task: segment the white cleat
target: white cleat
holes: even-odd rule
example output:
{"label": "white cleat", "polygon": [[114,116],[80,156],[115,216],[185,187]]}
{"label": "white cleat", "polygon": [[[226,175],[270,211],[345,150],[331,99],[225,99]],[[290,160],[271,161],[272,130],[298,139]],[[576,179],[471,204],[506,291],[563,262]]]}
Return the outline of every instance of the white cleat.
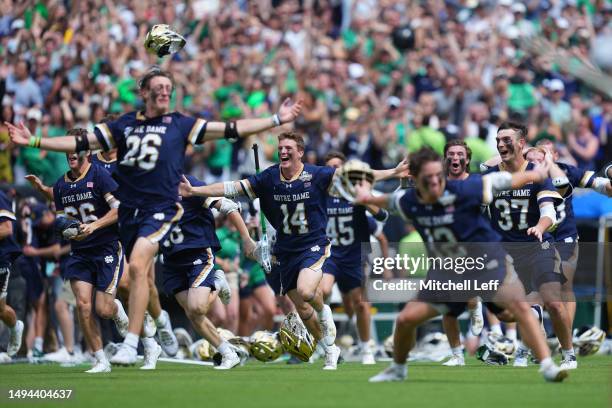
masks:
{"label": "white cleat", "polygon": [[334,345],[336,337],[336,329],[331,308],[325,304],[322,311],[319,319],[322,331],[323,337],[323,341],[325,345],[330,346]]}
{"label": "white cleat", "polygon": [[71,364],[75,362],[74,355],[69,353],[65,347],[61,347],[60,349],[55,352],[49,353],[44,355],[43,360],[45,361],[62,364]]}
{"label": "white cleat", "polygon": [[89,374],[106,373],[110,373],[111,371],[111,366],[110,361],[107,360],[103,361],[97,361],[95,365],[90,369],[84,372]]}
{"label": "white cleat", "polygon": [[577,360],[575,355],[569,355],[565,357],[564,357],[561,362],[560,364],[560,368],[564,370],[570,370],[577,369],[578,367]]}
{"label": "white cleat", "polygon": [[164,326],[157,329],[157,336],[158,341],[161,345],[163,350],[168,356],[172,357],[176,355],[178,351],[178,341],[175,335],[171,325],[170,318],[168,314],[164,309],[161,313],[165,315],[165,319],[166,323]]}
{"label": "white cleat", "polygon": [[217,290],[219,298],[224,305],[228,305],[231,300],[231,289],[228,283],[222,270],[215,270],[214,275],[214,281],[215,289]]}
{"label": "white cleat", "polygon": [[516,353],[515,359],[513,365],[513,367],[522,367],[520,368],[528,367],[529,354],[529,350],[522,347],[519,347],[519,348]]}
{"label": "white cleat", "polygon": [[157,328],[154,320],[147,311],[145,311],[143,323],[143,333],[142,337],[154,337],[157,331]]}
{"label": "white cleat", "polygon": [[336,370],[339,357],[340,357],[340,348],[335,345],[331,345],[326,348],[325,353],[325,364],[322,370]]}
{"label": "white cleat", "polygon": [[375,383],[384,382],[403,381],[407,378],[407,368],[405,365],[401,366],[401,367],[393,364],[380,373],[375,376],[370,378],[368,382]]}
{"label": "white cleat", "polygon": [[484,322],[482,308],[482,304],[479,300],[476,307],[472,310],[469,310],[470,320],[470,329],[471,333],[475,336],[480,336],[484,326]]}
{"label": "white cleat", "polygon": [[24,328],[24,324],[21,320],[17,320],[14,329],[10,331],[9,344],[8,342],[7,352],[8,356],[12,357],[18,352],[21,346],[22,340],[22,336]]}
{"label": "white cleat", "polygon": [[222,360],[220,365],[214,367],[214,369],[221,370],[228,370],[240,364],[241,363],[241,359],[238,355],[233,349],[232,352],[222,356]]}
{"label": "white cleat", "polygon": [[110,360],[110,364],[123,365],[134,365],[137,360],[137,350],[134,348],[124,343],[122,343],[118,350]]}
{"label": "white cleat", "polygon": [[453,354],[447,361],[442,364],[444,366],[465,366],[465,360],[463,354]]}
{"label": "white cleat", "polygon": [[539,372],[543,375],[544,379],[549,382],[561,382],[568,377],[568,371],[560,367],[555,364],[553,364],[543,370],[544,369],[540,368]]}
{"label": "white cleat", "polygon": [[144,348],[144,360],[143,365],[139,368],[142,370],[156,370],[156,364],[162,352],[162,347],[158,344],[154,342],[154,347]]}
{"label": "white cleat", "polygon": [[377,364],[375,359],[374,354],[371,349],[369,347],[362,351],[362,364],[365,365],[373,365]]}
{"label": "white cleat", "polygon": [[128,332],[129,320],[128,316],[125,311],[121,303],[118,299],[114,299],[114,301],[117,306],[117,314],[113,318],[113,320],[119,333],[122,338],[124,339]]}

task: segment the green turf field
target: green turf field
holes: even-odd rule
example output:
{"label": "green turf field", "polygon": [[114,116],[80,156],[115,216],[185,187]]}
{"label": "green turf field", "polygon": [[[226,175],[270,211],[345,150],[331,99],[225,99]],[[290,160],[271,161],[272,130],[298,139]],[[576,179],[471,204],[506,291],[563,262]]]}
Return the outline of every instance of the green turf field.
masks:
{"label": "green turf field", "polygon": [[[220,407],[362,407],[376,408],[397,407],[440,408],[482,407],[495,408],[514,407],[593,408],[610,406],[612,356],[597,356],[579,360],[580,367],[562,384],[546,384],[537,372],[536,365],[526,369],[486,366],[470,357],[467,367],[443,367],[438,364],[426,363],[412,364],[409,368],[409,379],[402,383],[368,384],[367,378],[387,366],[381,363],[376,366],[364,366],[354,363],[342,364],[336,372],[321,371],[322,363],[296,365],[251,363],[238,369],[220,372],[208,367],[161,363],[155,372],[143,372],[135,368],[114,368],[112,373],[94,376],[81,373],[85,367],[64,368],[54,365],[0,365],[0,407],[48,406],[59,407],[67,406],[116,408],[131,407]],[[73,398],[67,401],[29,402],[14,402],[7,400],[7,388],[73,388]]]}

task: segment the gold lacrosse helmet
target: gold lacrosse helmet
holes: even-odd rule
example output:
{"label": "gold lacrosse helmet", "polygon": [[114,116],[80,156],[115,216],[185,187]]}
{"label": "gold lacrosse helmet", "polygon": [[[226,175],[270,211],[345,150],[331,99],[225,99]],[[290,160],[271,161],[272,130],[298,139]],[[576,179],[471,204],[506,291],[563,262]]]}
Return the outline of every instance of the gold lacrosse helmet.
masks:
{"label": "gold lacrosse helmet", "polygon": [[315,350],[317,342],[307,330],[300,318],[296,312],[291,312],[286,317],[281,326],[279,333],[279,338],[284,350],[304,362],[308,362]]}
{"label": "gold lacrosse helmet", "polygon": [[283,348],[277,337],[277,335],[267,331],[256,331],[251,337],[250,342],[251,340],[250,353],[258,360],[264,362],[273,361],[280,357],[283,352]]}
{"label": "gold lacrosse helmet", "polygon": [[208,341],[204,339],[200,339],[192,344],[189,349],[191,352],[192,356],[202,361],[211,361],[214,353],[214,349]]}
{"label": "gold lacrosse helmet", "polygon": [[185,38],[171,29],[167,24],[157,24],[151,28],[146,35],[144,43],[145,48],[149,53],[156,54],[159,58],[180,51],[185,46],[186,42]]}
{"label": "gold lacrosse helmet", "polygon": [[368,164],[359,160],[353,159],[346,162],[340,169],[340,177],[334,179],[333,187],[334,187],[333,195],[337,196],[338,195],[350,202],[353,202],[355,194],[355,190],[354,186],[364,181],[365,181],[372,185],[374,181],[374,175],[372,170]]}

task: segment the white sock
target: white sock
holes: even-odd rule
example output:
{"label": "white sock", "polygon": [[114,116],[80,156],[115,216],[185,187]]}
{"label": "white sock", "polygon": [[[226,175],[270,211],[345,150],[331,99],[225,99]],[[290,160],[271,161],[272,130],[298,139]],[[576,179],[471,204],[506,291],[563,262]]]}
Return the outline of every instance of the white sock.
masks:
{"label": "white sock", "polygon": [[511,340],[516,341],[517,339],[517,330],[515,329],[507,329],[506,333],[506,337],[507,337]]}
{"label": "white sock", "polygon": [[359,344],[359,346],[361,350],[369,350],[370,348],[370,346],[369,341],[361,341],[360,339]]}
{"label": "white sock", "polygon": [[544,371],[554,365],[554,364],[553,360],[549,357],[547,357],[540,362],[540,365],[541,371]]}
{"label": "white sock", "polygon": [[152,337],[142,337],[141,340],[145,348],[151,348],[155,346],[156,342]]}
{"label": "white sock", "polygon": [[452,347],[451,350],[453,355],[463,355],[463,346],[460,346],[456,347]]}
{"label": "white sock", "polygon": [[536,318],[538,322],[539,323],[541,319],[541,316],[537,309],[533,306],[536,306],[534,305],[530,307],[531,311]]}
{"label": "white sock", "polygon": [[229,342],[225,341],[227,340],[222,340],[218,348],[218,351],[223,355],[225,355],[231,352],[231,348]]}
{"label": "white sock", "polygon": [[157,328],[162,328],[166,326],[168,320],[166,316],[166,312],[165,314],[163,310],[162,311],[158,317],[154,319]]}
{"label": "white sock", "polygon": [[94,351],[94,355],[98,362],[106,362],[107,360],[107,358],[103,350],[101,349],[95,352]]}
{"label": "white sock", "polygon": [[395,362],[392,362],[392,367],[393,369],[401,371],[405,369],[406,363],[399,364]]}
{"label": "white sock", "polygon": [[35,337],[33,345],[34,349],[41,351],[42,351],[43,347],[43,338],[41,337]]}
{"label": "white sock", "polygon": [[[9,332],[12,334],[14,334],[15,333],[17,324],[16,324],[12,327],[8,327]],[[18,321],[17,319],[16,322]]]}
{"label": "white sock", "polygon": [[503,335],[502,329],[500,324],[495,324],[490,326],[490,331],[495,334],[499,335]]}
{"label": "white sock", "polygon": [[563,358],[565,358],[569,356],[575,356],[575,353],[573,348],[572,348],[568,350],[563,350],[562,348],[562,354]]}
{"label": "white sock", "polygon": [[128,333],[125,338],[123,343],[133,348],[133,349],[137,349],[138,345],[138,341],[139,339],[138,335],[128,332]]}

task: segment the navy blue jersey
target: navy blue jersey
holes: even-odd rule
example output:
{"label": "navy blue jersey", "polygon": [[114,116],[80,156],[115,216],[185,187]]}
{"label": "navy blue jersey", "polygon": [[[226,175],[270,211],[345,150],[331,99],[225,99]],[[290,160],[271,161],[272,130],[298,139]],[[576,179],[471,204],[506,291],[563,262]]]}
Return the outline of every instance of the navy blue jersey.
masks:
{"label": "navy blue jersey", "polygon": [[178,201],[178,186],[183,173],[185,149],[188,143],[197,144],[203,141],[207,123],[203,120],[191,117],[175,112],[152,118],[147,118],[140,112],[133,112],[120,116],[117,120],[96,125],[94,132],[104,151],[117,146],[117,159],[118,165],[114,176],[119,186],[117,195],[125,207],[147,209],[163,205],[169,205]]}
{"label": "navy blue jersey", "polygon": [[98,165],[102,167],[108,171],[108,173],[112,175],[115,171],[117,167],[117,160],[105,160],[101,153],[97,153],[97,154],[91,156],[91,163],[94,164]]}
{"label": "navy blue jersey", "polygon": [[[530,183],[518,189],[497,192],[489,206],[492,225],[501,235],[504,242],[535,242],[539,239],[532,235],[527,235],[527,230],[537,224],[540,218],[540,205],[547,202],[557,205],[562,204],[563,200],[554,187],[551,180],[547,179],[543,184]],[[487,169],[486,173],[505,171],[503,163]],[[535,164],[526,161],[521,171],[532,170]],[[550,240],[553,236],[548,232],[544,232],[542,240]]]}
{"label": "navy blue jersey", "polygon": [[326,233],[332,244],[332,250],[331,257],[343,260],[345,262],[361,260],[361,244],[369,242],[369,238],[377,229],[376,222],[371,217],[367,217],[365,206],[354,205],[343,198],[339,197],[327,196],[327,210],[328,220]]}
{"label": "navy blue jersey", "polygon": [[309,250],[317,245],[325,245],[329,242],[326,236],[327,218],[327,196],[335,170],[331,167],[317,166],[306,164],[296,174],[293,179],[287,180],[282,176],[279,165],[274,165],[257,175],[250,176],[247,180],[247,193],[251,199],[260,197],[260,206],[267,219],[276,231],[277,236],[274,252],[301,252]]}
{"label": "navy blue jersey", "polygon": [[417,189],[412,188],[394,193],[392,207],[396,209],[404,219],[411,219],[416,229],[426,242],[437,243],[474,242],[478,243],[501,242],[501,237],[492,227],[490,221],[482,214],[481,206],[489,203],[492,197],[491,184],[486,176],[475,174],[464,180],[447,180],[444,193],[435,204],[427,204],[422,202],[417,193]]}
{"label": "navy blue jersey", "polygon": [[[183,217],[172,230],[168,237],[161,246],[161,250],[166,262],[173,263],[172,257],[179,255],[187,250],[211,248],[214,253],[220,249],[220,244],[215,231],[215,220],[210,207],[217,200],[214,198],[203,199],[203,197],[193,196],[188,198],[181,198],[181,204],[184,210]],[[186,176],[192,186],[202,186],[207,185],[193,176]]]}
{"label": "navy blue jersey", "polygon": [[555,241],[562,241],[568,237],[577,238],[578,233],[574,216],[573,209],[572,196],[573,188],[577,187],[584,188],[590,188],[595,178],[594,172],[585,170],[563,163],[556,163],[566,174],[571,185],[566,191],[564,195],[564,203],[557,207],[558,226],[552,233]]}
{"label": "navy blue jersey", "polygon": [[[58,180],[53,187],[54,201],[58,215],[65,215],[76,219],[85,224],[91,223],[103,217],[110,209],[108,202],[113,198],[113,193],[117,188],[117,184],[105,169],[95,164],[89,164],[81,176],[73,181],[69,176],[69,172]],[[89,236],[81,241],[71,240],[72,249],[86,248],[108,243],[118,239],[118,230],[116,222],[115,224],[96,230]]]}
{"label": "navy blue jersey", "polygon": [[16,219],[16,215],[15,215],[12,202],[4,192],[0,190],[0,223],[11,222],[13,233],[5,238],[0,239],[0,267],[6,266],[12,263],[21,252],[15,237],[17,232]]}

